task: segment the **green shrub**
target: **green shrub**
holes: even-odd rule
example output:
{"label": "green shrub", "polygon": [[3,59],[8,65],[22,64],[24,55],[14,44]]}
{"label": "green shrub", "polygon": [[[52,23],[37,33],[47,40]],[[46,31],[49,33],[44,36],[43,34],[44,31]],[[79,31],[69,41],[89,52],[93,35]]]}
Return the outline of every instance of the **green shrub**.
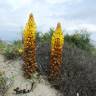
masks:
{"label": "green shrub", "polygon": [[[93,47],[90,42],[90,34],[85,30],[79,30],[81,31],[76,31],[74,34],[70,35],[67,34],[65,35],[64,36],[65,39],[64,40],[69,43],[69,45],[73,47],[76,46],[81,49],[84,50],[89,51],[87,52],[91,52],[93,49]],[[38,32],[37,35],[37,39],[38,43],[45,44],[45,43],[49,43],[51,39],[52,35],[54,31],[54,29],[52,28],[50,28],[49,32],[44,33],[40,32],[42,33]]]}
{"label": "green shrub", "polygon": [[[96,56],[94,56],[86,51],[76,47],[77,46],[69,46],[71,45],[67,42],[64,43],[63,54],[62,58],[63,60],[61,69],[61,73],[60,78],[57,79],[51,82],[50,83],[64,95],[61,96],[76,96],[77,91],[80,95],[81,96],[96,96]],[[46,76],[50,73],[48,71],[50,60],[50,43],[45,43],[47,44],[41,45],[39,46],[37,50],[37,63],[39,67],[39,69],[41,73],[41,74],[45,74]]]}
{"label": "green shrub", "polygon": [[49,32],[47,32],[43,34],[41,34],[41,42],[42,44],[50,42],[52,35],[54,31],[54,29],[52,28],[50,28]]}
{"label": "green shrub", "polygon": [[6,81],[3,75],[4,75],[1,71],[0,74],[0,96],[4,96],[4,95],[6,91]]}
{"label": "green shrub", "polygon": [[21,55],[20,51],[23,50],[23,45],[21,40],[16,40],[18,41],[14,41],[11,43],[6,45],[6,46],[3,50],[3,55],[6,57],[4,58],[9,60],[10,59],[15,59],[21,56],[22,54]]}
{"label": "green shrub", "polygon": [[13,41],[12,46],[13,46],[17,49],[21,49],[23,46],[22,40],[16,40],[18,41]]}
{"label": "green shrub", "polygon": [[90,35],[88,34],[89,33],[83,30],[82,29],[79,33],[79,31],[74,34],[70,35],[66,34],[68,35],[65,35],[65,42],[66,40],[69,44],[73,44],[79,48],[87,51],[91,52],[93,47],[90,42]]}
{"label": "green shrub", "polygon": [[41,42],[41,38],[42,32],[37,32],[36,37],[36,39],[37,43]]}
{"label": "green shrub", "polygon": [[6,44],[4,44],[4,43],[1,39],[0,42],[0,52],[1,54],[4,48],[5,48]]}
{"label": "green shrub", "polygon": [[9,59],[7,60],[11,59],[15,59],[19,57],[20,55],[17,49],[15,49],[17,48],[11,45],[9,45],[4,49],[3,54],[5,57],[5,59]]}
{"label": "green shrub", "polygon": [[8,94],[6,94],[7,91],[13,84],[13,78],[7,78],[5,74],[5,73],[0,70],[0,96],[5,96],[5,93],[7,96]]}

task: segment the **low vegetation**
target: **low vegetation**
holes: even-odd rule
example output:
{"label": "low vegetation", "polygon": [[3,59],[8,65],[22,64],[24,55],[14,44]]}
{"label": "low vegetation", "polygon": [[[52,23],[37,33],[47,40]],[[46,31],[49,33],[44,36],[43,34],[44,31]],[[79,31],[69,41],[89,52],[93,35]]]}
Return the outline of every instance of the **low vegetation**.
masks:
{"label": "low vegetation", "polygon": [[[53,81],[49,81],[52,86],[58,90],[65,96],[76,96],[76,95],[78,92],[80,96],[96,96],[96,55],[95,53],[96,49],[91,45],[89,37],[90,35],[87,33],[85,33],[79,32],[72,35],[65,35],[65,43],[63,49],[63,59],[61,73],[60,77]],[[49,64],[48,66],[50,59],[50,47],[51,37],[54,31],[53,29],[50,29],[49,33],[46,33],[42,35],[39,33],[37,33],[37,44],[36,57],[37,55],[36,61],[37,61],[40,72],[43,75],[48,75],[48,70]],[[5,57],[5,58],[9,60],[10,59],[14,59],[18,58],[22,56],[23,45],[21,40],[16,41],[12,42],[9,44],[1,42],[0,43],[0,53],[2,53]],[[95,54],[93,56],[92,52],[93,53]],[[95,49],[94,52],[93,51],[93,49]]]}
{"label": "low vegetation", "polygon": [[93,47],[91,43],[90,42],[90,35],[88,34],[89,33],[83,30],[79,31],[81,32],[76,32],[75,34],[69,35],[67,34],[65,37],[65,39],[68,43],[73,44],[79,48],[88,52],[88,51],[91,52]]}
{"label": "low vegetation", "polygon": [[[92,54],[96,55],[96,48],[94,48],[92,44],[90,42],[90,35],[88,34],[89,33],[83,30],[82,32],[82,30],[75,33],[76,34],[68,35],[69,34],[64,35],[64,39],[69,45],[69,46],[73,47],[76,46],[78,48],[88,52],[88,53],[92,53]],[[0,53],[4,55],[6,59],[15,59],[21,56],[23,51],[23,45],[22,40],[16,40],[18,41],[14,41],[9,44],[6,43],[2,41],[0,41]],[[51,41],[51,37],[54,31],[53,27],[52,29],[51,27],[49,31],[50,32],[44,33],[37,32],[36,41],[37,39],[37,47],[40,45],[45,45],[43,44],[50,43]]]}
{"label": "low vegetation", "polygon": [[6,81],[4,80],[4,76],[3,78],[1,71],[0,74],[0,94],[3,96],[6,91],[5,88],[6,90]]}
{"label": "low vegetation", "polygon": [[9,60],[12,59],[10,60],[18,58],[20,56],[19,49],[15,47],[17,45],[12,44],[14,45],[7,45],[4,49],[2,54],[6,57],[4,58]]}
{"label": "low vegetation", "polygon": [[2,53],[3,49],[6,47],[5,42],[4,43],[1,39],[0,41],[0,53]]}
{"label": "low vegetation", "polygon": [[[78,94],[79,92],[80,96],[95,96],[96,94],[96,84],[95,86],[96,82],[95,83],[96,79],[96,72],[95,74],[96,66],[96,62],[95,58],[96,58],[95,56],[92,56],[92,54],[90,54],[85,51],[80,49],[75,46],[73,47],[68,44],[70,43],[65,42],[63,50],[63,60],[61,70],[62,70],[61,73],[60,77],[56,79],[53,81],[49,81],[53,86],[54,87],[58,90],[64,95],[62,96],[76,96],[77,92]],[[48,70],[50,58],[50,44],[48,43],[44,44],[46,45],[41,45],[37,50],[37,61],[40,71],[42,75],[46,75],[47,77],[48,73]]]}

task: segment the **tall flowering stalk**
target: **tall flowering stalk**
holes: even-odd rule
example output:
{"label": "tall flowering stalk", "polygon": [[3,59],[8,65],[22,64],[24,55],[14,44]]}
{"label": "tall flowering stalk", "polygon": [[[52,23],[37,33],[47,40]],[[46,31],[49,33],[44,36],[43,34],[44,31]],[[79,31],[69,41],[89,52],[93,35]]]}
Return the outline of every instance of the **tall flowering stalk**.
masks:
{"label": "tall flowering stalk", "polygon": [[36,71],[37,67],[36,60],[36,25],[32,14],[30,14],[29,19],[25,27],[23,36],[24,46],[24,50],[23,59],[24,63],[23,66],[24,74],[27,78],[31,78],[32,73]]}
{"label": "tall flowering stalk", "polygon": [[59,76],[60,72],[60,70],[62,62],[62,53],[64,41],[64,38],[63,33],[61,28],[61,24],[59,23],[58,22],[57,27],[55,31],[52,36],[51,45],[51,49],[50,62],[50,70],[49,68],[50,74],[50,78],[57,78]]}

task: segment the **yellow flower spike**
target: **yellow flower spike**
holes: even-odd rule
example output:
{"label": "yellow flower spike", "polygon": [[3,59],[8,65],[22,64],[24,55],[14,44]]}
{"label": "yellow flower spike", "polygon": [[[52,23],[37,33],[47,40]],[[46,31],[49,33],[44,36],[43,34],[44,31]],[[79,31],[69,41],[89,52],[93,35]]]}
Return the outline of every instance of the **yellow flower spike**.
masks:
{"label": "yellow flower spike", "polygon": [[36,24],[34,18],[32,14],[30,14],[29,17],[28,22],[25,27],[24,31],[24,35],[27,39],[29,37],[27,36],[33,37],[35,40],[36,36]]}
{"label": "yellow flower spike", "polygon": [[58,38],[60,41],[60,46],[61,48],[64,43],[64,38],[63,33],[61,28],[61,24],[59,23],[58,22],[57,27],[54,33],[53,34],[51,42],[51,47],[54,48],[55,40]]}
{"label": "yellow flower spike", "polygon": [[33,72],[35,72],[37,68],[36,59],[36,24],[34,18],[32,14],[30,14],[29,17],[28,21],[25,27],[23,35],[24,45],[24,54],[23,55],[24,59],[23,57],[24,62],[23,67],[24,71],[24,75],[28,78],[31,78]]}
{"label": "yellow flower spike", "polygon": [[62,62],[62,51],[64,42],[64,38],[63,33],[61,28],[61,24],[59,23],[58,23],[55,31],[52,36],[51,45],[51,52],[50,61],[50,65],[49,74],[50,72],[49,77],[50,79],[54,79],[58,77],[60,73],[60,70]]}

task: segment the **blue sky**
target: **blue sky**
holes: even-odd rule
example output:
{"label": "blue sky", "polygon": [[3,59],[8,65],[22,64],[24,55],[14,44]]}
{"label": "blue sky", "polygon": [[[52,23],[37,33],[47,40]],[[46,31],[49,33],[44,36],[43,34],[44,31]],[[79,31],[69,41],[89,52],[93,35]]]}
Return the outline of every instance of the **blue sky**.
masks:
{"label": "blue sky", "polygon": [[96,0],[0,0],[0,37],[1,39],[10,40],[16,39],[20,38],[20,35],[25,25],[28,18],[29,13],[31,13],[32,12],[35,18],[35,22],[36,20],[38,30],[45,32],[49,30],[50,27],[56,27],[57,22],[61,22],[63,30],[65,30],[69,33],[73,31],[71,30],[82,29],[86,29],[92,34],[90,38],[96,41],[96,5]]}

